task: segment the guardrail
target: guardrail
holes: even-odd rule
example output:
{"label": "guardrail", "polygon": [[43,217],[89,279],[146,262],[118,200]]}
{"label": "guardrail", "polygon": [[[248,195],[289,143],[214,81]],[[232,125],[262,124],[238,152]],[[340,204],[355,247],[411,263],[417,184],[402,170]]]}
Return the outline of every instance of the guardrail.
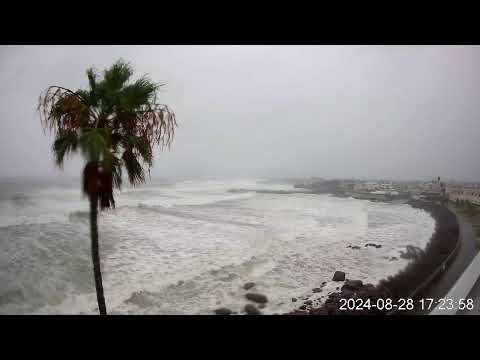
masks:
{"label": "guardrail", "polygon": [[[460,247],[461,243],[461,229],[460,224],[458,220],[458,216],[448,208],[446,209],[454,214],[457,219],[458,224],[459,228],[459,235],[458,235],[455,247],[451,252],[439,266],[412,292],[405,298],[413,298],[427,288],[432,282],[435,279],[443,272],[444,272],[457,253]],[[389,312],[385,315],[394,315],[398,313],[398,309],[394,309]]]}
{"label": "guardrail", "polygon": [[459,301],[461,299],[466,299],[471,290],[479,278],[480,260],[480,253],[478,253],[470,264],[445,297],[445,299],[453,300],[452,301],[453,304],[457,304],[457,306],[450,309],[442,307],[440,303],[437,307],[430,312],[429,315],[454,315],[461,309],[458,309]]}

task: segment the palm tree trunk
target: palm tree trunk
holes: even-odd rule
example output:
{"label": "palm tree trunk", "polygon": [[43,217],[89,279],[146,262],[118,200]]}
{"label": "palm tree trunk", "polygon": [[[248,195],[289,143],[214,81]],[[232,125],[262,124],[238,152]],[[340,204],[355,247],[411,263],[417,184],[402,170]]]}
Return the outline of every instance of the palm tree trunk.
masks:
{"label": "palm tree trunk", "polygon": [[90,215],[91,237],[91,252],[92,258],[95,283],[97,299],[100,315],[107,315],[104,295],[103,288],[99,253],[98,230],[97,224],[98,210],[98,195],[96,194],[91,196],[90,197]]}

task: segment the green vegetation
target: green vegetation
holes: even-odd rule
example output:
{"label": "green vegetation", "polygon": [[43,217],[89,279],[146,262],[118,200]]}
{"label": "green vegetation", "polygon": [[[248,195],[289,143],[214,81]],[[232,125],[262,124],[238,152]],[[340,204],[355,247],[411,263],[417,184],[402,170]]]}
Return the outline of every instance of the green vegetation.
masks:
{"label": "green vegetation", "polygon": [[132,82],[133,68],[123,61],[119,60],[99,75],[93,68],[87,69],[89,88],[75,91],[59,86],[51,86],[40,96],[38,109],[44,129],[51,131],[55,137],[52,149],[57,166],[62,167],[66,156],[80,151],[86,162],[83,173],[83,192],[90,200],[91,251],[98,305],[100,314],[107,314],[106,310],[101,273],[98,240],[97,215],[99,205],[101,210],[115,207],[113,188],[120,189],[122,182],[122,168],[126,169],[129,181],[133,186],[145,181],[145,170],[149,171],[153,164],[153,145],[169,147],[173,139],[176,122],[174,113],[165,105],[157,103],[157,92],[160,86],[144,76]]}
{"label": "green vegetation", "polygon": [[456,205],[456,207],[459,211],[461,213],[471,218],[476,216],[480,214],[480,207],[477,206],[470,203],[471,202],[467,202],[460,205]]}

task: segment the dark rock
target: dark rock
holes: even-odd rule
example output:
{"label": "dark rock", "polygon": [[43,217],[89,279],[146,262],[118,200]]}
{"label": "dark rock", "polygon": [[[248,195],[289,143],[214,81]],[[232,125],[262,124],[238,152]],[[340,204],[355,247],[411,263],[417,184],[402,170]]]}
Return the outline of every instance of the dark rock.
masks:
{"label": "dark rock", "polygon": [[351,249],[357,249],[357,250],[361,248],[358,246],[351,246]]}
{"label": "dark rock", "polygon": [[308,312],[306,311],[298,310],[294,310],[294,311],[289,314],[292,315],[308,315]]}
{"label": "dark rock", "polygon": [[214,313],[217,315],[230,315],[232,313],[230,309],[226,308],[219,308],[214,311]]}
{"label": "dark rock", "polygon": [[392,261],[396,261],[399,259],[397,257],[393,256],[392,258],[391,256],[389,260]]}
{"label": "dark rock", "polygon": [[334,302],[338,301],[341,297],[341,293],[336,292],[338,293],[333,293],[328,297],[327,302]]}
{"label": "dark rock", "polygon": [[298,308],[301,310],[306,310],[306,305],[303,305]]}
{"label": "dark rock", "polygon": [[339,290],[341,288],[337,287],[336,286],[336,290]]}
{"label": "dark rock", "polygon": [[373,284],[369,283],[365,284],[364,284],[361,289],[364,290],[374,290],[375,288],[375,286]]}
{"label": "dark rock", "polygon": [[312,300],[307,300],[309,301],[305,301],[304,304],[305,305],[312,305],[313,304]]}
{"label": "dark rock", "polygon": [[362,287],[363,283],[361,280],[348,280],[350,281],[346,281],[344,285],[342,286],[341,290],[348,289],[354,291]]}
{"label": "dark rock", "polygon": [[392,294],[388,288],[384,287],[375,288],[378,295],[378,297],[385,298],[393,298]]}
{"label": "dark rock", "polygon": [[255,284],[254,282],[248,282],[246,283],[245,283],[243,287],[245,289],[243,290],[248,290],[256,285]]}
{"label": "dark rock", "polygon": [[248,316],[249,315],[261,315],[261,312],[254,306],[256,305],[251,304],[247,304],[244,308],[244,309]]}
{"label": "dark rock", "polygon": [[315,309],[310,312],[311,315],[328,315],[328,313],[326,309],[324,308],[318,308],[320,309]]}
{"label": "dark rock", "polygon": [[262,303],[257,306],[259,307],[257,308],[262,309],[266,307],[266,304],[264,303]]}
{"label": "dark rock", "polygon": [[381,248],[383,246],[381,245],[372,243],[369,243],[365,244],[365,247],[369,247],[369,246],[377,248]]}
{"label": "dark rock", "polygon": [[268,299],[265,295],[256,293],[247,293],[246,296],[247,299],[258,303],[264,303],[268,302]]}
{"label": "dark rock", "polygon": [[326,284],[325,280],[324,283],[323,281],[321,285],[323,286],[327,285]]}
{"label": "dark rock", "polygon": [[342,289],[342,293],[341,291],[340,296],[342,298],[349,298],[353,296],[354,293],[355,292],[349,289]]}
{"label": "dark rock", "polygon": [[320,292],[323,290],[320,288],[315,288],[311,290],[313,291],[311,292],[316,293]]}
{"label": "dark rock", "polygon": [[292,302],[296,302],[297,300],[297,298],[292,298]]}
{"label": "dark rock", "polygon": [[328,315],[330,315],[334,313],[338,308],[337,304],[331,303],[325,305],[325,309]]}
{"label": "dark rock", "polygon": [[341,271],[335,271],[334,275],[333,276],[332,281],[344,281],[345,279],[345,273]]}
{"label": "dark rock", "polygon": [[365,299],[369,298],[369,291],[361,289],[357,291],[356,294],[358,298],[362,299],[366,300]]}

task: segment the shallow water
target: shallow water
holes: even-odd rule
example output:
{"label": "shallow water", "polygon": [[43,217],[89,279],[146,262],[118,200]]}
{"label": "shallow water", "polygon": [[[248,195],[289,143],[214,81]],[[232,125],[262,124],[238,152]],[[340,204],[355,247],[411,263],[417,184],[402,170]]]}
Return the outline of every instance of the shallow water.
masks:
{"label": "shallow water", "polygon": [[[151,183],[136,189],[126,189],[116,196],[117,209],[103,212],[99,219],[99,227],[104,287],[108,312],[122,314],[210,314],[215,308],[226,307],[239,312],[247,302],[242,285],[250,281],[257,283],[251,291],[267,294],[269,301],[263,312],[268,314],[288,311],[299,305],[290,299],[312,293],[311,289],[326,281],[323,291],[315,295],[322,300],[339,285],[330,281],[335,270],[345,271],[348,278],[374,283],[397,272],[407,264],[406,260],[389,261],[390,257],[397,256],[408,244],[424,248],[434,230],[434,220],[425,212],[407,205],[376,203],[348,198],[337,198],[325,195],[258,193],[254,190],[294,190],[291,184],[249,179],[231,181],[189,181],[174,183]],[[32,185],[7,187],[0,184],[0,314],[51,313],[88,314],[97,312],[89,245],[88,202],[81,195],[78,184],[67,186]],[[382,244],[382,248],[364,247],[368,242]],[[361,246],[359,250],[348,249],[348,245]]]}

